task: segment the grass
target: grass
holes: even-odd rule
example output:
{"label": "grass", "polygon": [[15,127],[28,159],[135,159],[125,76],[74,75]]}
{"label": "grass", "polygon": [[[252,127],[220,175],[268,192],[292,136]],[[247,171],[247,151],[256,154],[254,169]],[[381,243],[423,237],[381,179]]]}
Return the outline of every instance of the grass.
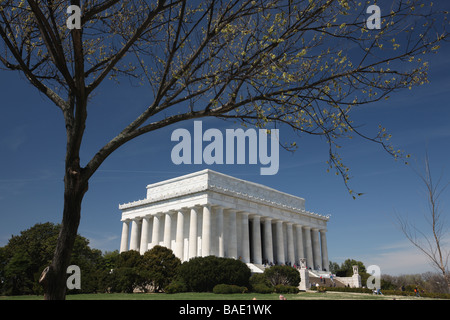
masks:
{"label": "grass", "polygon": [[[247,301],[256,298],[256,300],[279,300],[279,294],[257,294],[253,293],[237,294],[193,293],[189,293],[165,294],[161,293],[155,294],[136,293],[132,294],[121,293],[87,294],[79,294],[67,295],[67,300],[238,300]],[[339,292],[331,292],[321,293],[310,291],[312,292],[302,292],[298,294],[284,294],[287,300],[395,300],[433,300],[428,298],[423,298],[399,296],[376,295],[359,293]],[[0,296],[0,301],[5,300],[43,300],[43,296],[29,296]]]}

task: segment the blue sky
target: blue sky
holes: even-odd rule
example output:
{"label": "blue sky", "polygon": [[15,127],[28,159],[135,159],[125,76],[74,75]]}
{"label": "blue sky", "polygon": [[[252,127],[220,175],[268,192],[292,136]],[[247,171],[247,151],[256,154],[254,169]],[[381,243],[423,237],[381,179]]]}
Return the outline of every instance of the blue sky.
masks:
{"label": "blue sky", "polygon": [[[432,269],[428,262],[405,238],[395,225],[395,214],[408,215],[417,225],[426,226],[424,215],[427,211],[423,185],[413,169],[423,170],[425,151],[427,149],[435,177],[442,173],[444,182],[450,181],[450,103],[448,99],[450,91],[450,47],[447,43],[437,55],[430,57],[429,84],[393,94],[389,100],[366,106],[354,112],[355,119],[368,132],[374,132],[381,123],[392,135],[391,144],[412,155],[409,166],[393,159],[377,145],[361,139],[346,142],[341,154],[344,162],[351,168],[350,188],[365,194],[355,200],[348,194],[341,177],[326,172],[327,145],[323,139],[306,136],[296,140],[300,148],[293,154],[280,149],[280,168],[275,176],[259,176],[260,165],[176,165],[171,162],[170,154],[175,143],[170,140],[171,132],[177,128],[185,128],[192,132],[193,122],[184,122],[141,137],[120,148],[106,160],[91,180],[89,190],[84,199],[79,233],[89,239],[92,247],[109,251],[119,249],[121,228],[119,204],[144,198],[148,184],[208,168],[268,186],[306,199],[306,210],[331,216],[328,226],[328,242],[329,260],[341,263],[348,258],[364,261],[364,265],[378,264],[382,273],[395,274],[424,272]],[[64,157],[65,153],[65,130],[62,116],[58,110],[16,73],[0,71],[1,104],[0,102],[0,245],[5,245],[10,237],[40,222],[60,222],[62,214]],[[103,86],[91,105],[82,155],[85,161],[133,117],[148,101],[149,95],[142,91],[132,96],[124,90],[117,90],[108,85]],[[217,128],[223,131],[227,128],[236,127],[232,123],[214,119],[203,119],[203,129]],[[442,197],[442,209],[448,213],[450,206],[450,188]],[[283,140],[291,141],[294,137],[289,129],[281,128],[280,135]]]}

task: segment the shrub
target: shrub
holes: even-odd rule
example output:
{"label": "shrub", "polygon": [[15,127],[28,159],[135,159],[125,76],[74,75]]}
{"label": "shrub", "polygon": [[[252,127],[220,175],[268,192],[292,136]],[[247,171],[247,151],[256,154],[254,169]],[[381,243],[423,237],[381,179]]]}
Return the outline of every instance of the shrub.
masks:
{"label": "shrub", "polygon": [[217,284],[233,284],[239,286],[248,287],[251,272],[247,265],[241,261],[230,258],[222,258],[214,256],[210,256],[206,257],[195,257],[182,264],[179,269],[179,277],[186,285],[188,291],[194,291],[199,292],[212,291]]}
{"label": "shrub", "polygon": [[[349,292],[360,293],[372,293],[373,291],[372,289],[364,288],[343,287],[326,287],[326,290],[329,291]],[[311,286],[311,290],[319,290],[317,289],[322,287],[321,286],[317,287],[315,286]]]}
{"label": "shrub", "polygon": [[244,293],[248,291],[248,290],[246,287],[234,285],[224,284],[219,284],[213,287],[213,293],[218,294],[225,294]]}
{"label": "shrub", "polygon": [[277,293],[281,293],[288,294],[286,293],[295,294],[299,293],[299,291],[298,287],[295,286],[281,285],[282,284],[274,286],[274,291]]}
{"label": "shrub", "polygon": [[138,270],[143,280],[142,287],[146,287],[148,286],[152,287],[154,292],[156,292],[165,287],[173,280],[177,273],[177,269],[180,267],[181,263],[180,259],[175,256],[172,250],[162,246],[157,245],[150,250],[145,252],[141,259]]}
{"label": "shrub", "polygon": [[134,268],[130,267],[122,267],[114,270],[109,276],[109,292],[115,292],[132,293],[135,289],[139,288],[140,284],[142,280]]}
{"label": "shrub", "polygon": [[252,291],[252,292],[265,294],[274,292],[273,287],[269,280],[267,279],[265,274],[263,273],[256,273],[251,276],[250,280],[250,284]]}
{"label": "shrub", "polygon": [[293,286],[298,286],[300,282],[300,275],[297,269],[289,266],[283,266],[278,265],[265,269],[264,272],[265,278],[274,286],[278,285]]}
{"label": "shrub", "polygon": [[165,287],[164,290],[165,293],[170,294],[178,293],[187,291],[186,285],[183,282],[179,281],[174,281]]}
{"label": "shrub", "polygon": [[272,285],[268,279],[267,279],[265,274],[263,273],[254,273],[250,278],[249,282],[251,287],[253,288],[253,286],[257,285],[262,284],[268,287],[271,287]]}
{"label": "shrub", "polygon": [[252,291],[256,293],[264,294],[268,294],[273,292],[274,291],[273,288],[266,285],[262,283],[259,283],[252,286]]}

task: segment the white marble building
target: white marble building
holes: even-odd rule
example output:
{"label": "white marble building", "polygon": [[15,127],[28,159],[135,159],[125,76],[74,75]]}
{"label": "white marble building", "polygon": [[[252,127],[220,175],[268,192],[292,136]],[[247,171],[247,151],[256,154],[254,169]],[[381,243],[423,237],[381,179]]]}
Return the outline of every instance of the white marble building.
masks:
{"label": "white marble building", "polygon": [[120,205],[123,225],[120,252],[128,250],[137,250],[142,254],[156,245],[165,246],[173,250],[176,256],[185,261],[193,257],[213,255],[234,258],[256,265],[269,262],[283,264],[299,265],[300,259],[306,259],[306,267],[316,270],[329,270],[326,234],[329,217],[306,211],[304,199],[275,190],[271,188],[206,169],[201,171],[153,184],[147,186],[147,195],[146,199]]}

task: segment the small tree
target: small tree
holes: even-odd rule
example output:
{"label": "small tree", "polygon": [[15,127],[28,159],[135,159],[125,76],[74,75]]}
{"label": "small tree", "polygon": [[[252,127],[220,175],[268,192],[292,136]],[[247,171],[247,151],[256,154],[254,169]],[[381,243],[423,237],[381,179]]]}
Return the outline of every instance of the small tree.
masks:
{"label": "small tree", "polygon": [[149,285],[155,293],[160,290],[170,283],[176,275],[181,264],[180,259],[175,256],[172,250],[162,246],[157,245],[150,250],[145,252],[139,267],[139,272],[143,281],[142,285],[145,289],[145,291]]}
{"label": "small tree", "polygon": [[[17,295],[26,294],[43,294],[43,289],[38,282],[41,273],[53,256],[60,227],[61,226],[46,222],[48,223],[38,223],[26,230],[20,232],[20,235],[15,235],[10,238],[8,242],[0,251],[0,293]],[[94,292],[99,289],[98,272],[98,268],[102,261],[102,256],[100,250],[89,248],[89,240],[79,235],[76,236],[70,263],[79,266],[82,271],[82,283],[81,290],[75,289],[75,292]]]}
{"label": "small tree", "polygon": [[428,231],[424,226],[418,227],[409,218],[397,215],[398,223],[401,230],[408,240],[425,255],[434,268],[440,272],[447,287],[447,292],[450,292],[450,274],[448,266],[448,262],[450,255],[450,248],[447,242],[448,238],[448,222],[445,218],[445,213],[440,210],[440,197],[448,185],[448,183],[442,186],[440,177],[436,182],[432,176],[428,156],[425,157],[425,174],[418,173],[425,187],[425,195],[428,206],[428,212],[425,216],[428,226]]}
{"label": "small tree", "polygon": [[142,260],[140,253],[134,250],[131,250],[120,253],[117,258],[115,267],[112,271],[108,278],[108,284],[110,292],[120,292],[131,293],[137,288],[141,288],[142,279],[139,273],[139,266]]}
{"label": "small tree", "polygon": [[264,275],[270,282],[274,286],[280,285],[289,286],[298,286],[300,282],[300,275],[297,269],[289,266],[284,266],[276,265],[271,267],[264,270]]}
{"label": "small tree", "polygon": [[195,291],[199,292],[212,291],[215,285],[220,284],[227,284],[248,287],[251,274],[250,270],[246,264],[239,260],[228,258],[222,258],[214,256],[208,256],[206,257],[195,257],[182,264],[179,270],[179,278],[186,284],[188,291]]}

